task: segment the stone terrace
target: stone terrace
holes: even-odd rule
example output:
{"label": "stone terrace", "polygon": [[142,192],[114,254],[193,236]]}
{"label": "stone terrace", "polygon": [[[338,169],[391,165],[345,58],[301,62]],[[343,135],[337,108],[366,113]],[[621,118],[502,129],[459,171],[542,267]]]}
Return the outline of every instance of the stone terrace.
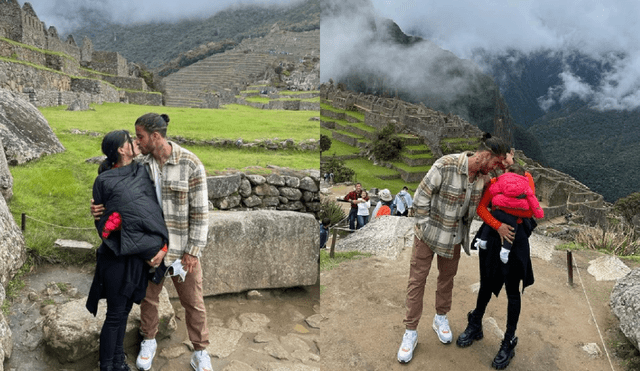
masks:
{"label": "stone terrace", "polygon": [[224,89],[238,88],[254,81],[268,66],[277,61],[298,61],[306,55],[319,55],[319,30],[297,33],[281,31],[275,31],[264,37],[247,39],[235,48],[220,54],[213,55],[166,77],[164,81],[166,93],[165,102],[166,106],[200,107],[205,104],[204,98],[207,93],[218,92]]}

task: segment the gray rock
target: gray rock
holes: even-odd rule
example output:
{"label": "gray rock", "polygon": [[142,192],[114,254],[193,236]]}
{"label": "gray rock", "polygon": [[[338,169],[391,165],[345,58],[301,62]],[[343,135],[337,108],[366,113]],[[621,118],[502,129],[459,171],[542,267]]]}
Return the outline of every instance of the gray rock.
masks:
{"label": "gray rock", "polygon": [[4,197],[0,197],[0,284],[5,287],[24,263],[26,258],[26,249],[23,235],[19,226],[17,225],[10,212]]}
{"label": "gray rock", "polygon": [[6,201],[10,200],[13,194],[12,188],[13,184],[13,178],[7,163],[1,136],[0,138],[0,192]]}
{"label": "gray rock", "polygon": [[240,188],[242,179],[240,173],[232,175],[211,176],[207,178],[207,183],[208,195],[209,199],[213,199],[222,198],[230,195],[237,192]]}
{"label": "gray rock", "polygon": [[201,258],[202,269],[204,273],[203,282],[203,291],[205,296],[225,293],[240,292],[255,289],[277,288],[312,285],[316,283],[318,272],[318,249],[319,237],[317,223],[312,215],[294,212],[282,211],[258,210],[260,211],[210,212],[208,242]]}
{"label": "gray rock", "polygon": [[294,201],[296,202],[287,202],[289,203],[279,205],[278,210],[280,210],[295,211],[304,209],[304,205],[299,201]]}
{"label": "gray rock", "polygon": [[254,193],[259,196],[279,196],[280,194],[278,190],[275,186],[271,185],[265,183],[254,187]]}
{"label": "gray rock", "polygon": [[255,371],[255,369],[249,365],[243,362],[235,360],[233,360],[223,368],[222,371]]}
{"label": "gray rock", "polygon": [[3,142],[6,158],[10,165],[17,165],[41,157],[42,155],[63,152],[65,149],[51,129],[47,121],[39,110],[33,105],[16,94],[4,89],[0,89],[0,137]]}
{"label": "gray rock", "polygon": [[297,201],[301,199],[303,195],[301,191],[300,190],[296,188],[284,187],[280,187],[279,189],[279,193],[280,195],[285,197],[289,200]]}
{"label": "gray rock", "polygon": [[[106,316],[106,300],[101,300],[96,317],[87,311],[85,305],[87,297],[61,304],[47,314],[43,322],[43,339],[48,350],[62,363],[75,362],[99,350],[99,340],[100,332]],[[166,289],[163,289],[160,299],[159,313],[160,317],[160,327],[156,338],[161,339],[169,336],[177,327],[174,313]],[[125,338],[125,347],[129,346],[138,341],[138,331],[140,320],[140,308],[136,304],[129,315]]]}
{"label": "gray rock", "polygon": [[302,198],[304,202],[309,202],[313,201],[316,196],[317,193],[312,192],[308,191],[304,191],[303,193],[303,197]]}
{"label": "gray rock", "polygon": [[68,106],[67,111],[86,111],[91,109],[89,105],[89,102],[81,99],[77,99],[74,101]]}
{"label": "gray rock", "polygon": [[232,195],[230,196],[224,197],[220,199],[214,199],[213,203],[215,207],[221,210],[227,210],[235,207],[239,205],[243,198],[239,195]]}
{"label": "gray rock", "polygon": [[285,185],[285,181],[283,177],[282,176],[278,174],[273,173],[269,175],[266,178],[267,183],[276,186],[283,186]]}
{"label": "gray rock", "polygon": [[404,247],[412,246],[413,240],[413,230],[415,223],[414,218],[391,216],[382,216],[371,221],[360,229],[344,238],[337,241],[336,247],[336,251],[351,251],[355,250],[389,258],[396,259]]}
{"label": "gray rock", "polygon": [[610,281],[619,279],[623,277],[632,270],[627,266],[617,257],[607,255],[590,261],[587,271],[596,278],[597,281],[608,280]]}
{"label": "gray rock", "polygon": [[262,200],[260,197],[253,195],[249,197],[248,197],[243,200],[243,202],[247,207],[251,208],[259,205],[262,204]]}
{"label": "gray rock", "polygon": [[300,180],[300,185],[299,187],[300,189],[312,192],[318,192],[319,190],[319,184],[315,180],[310,177],[305,177]]}
{"label": "gray rock", "polygon": [[250,182],[253,185],[260,185],[265,183],[266,182],[266,178],[264,176],[258,175],[246,175],[246,177]]}
{"label": "gray rock", "polygon": [[228,357],[230,355],[236,350],[239,341],[243,335],[241,331],[219,327],[210,327],[209,335],[210,343],[207,347],[207,352],[212,356],[220,358]]}
{"label": "gray rock", "polygon": [[610,303],[611,309],[614,314],[620,321],[620,329],[627,338],[636,348],[640,349],[639,345],[640,337],[640,268],[636,268],[625,276],[619,279],[613,288],[610,298]]}
{"label": "gray rock", "polygon": [[275,207],[279,205],[279,197],[275,196],[276,197],[271,196],[273,197],[264,197],[262,201],[262,207],[268,208],[269,207]]}
{"label": "gray rock", "polygon": [[298,188],[300,185],[300,180],[298,177],[288,176],[284,176],[285,182],[285,186],[294,188]]}
{"label": "gray rock", "polygon": [[242,179],[241,182],[240,186],[238,191],[241,196],[245,197],[249,197],[251,194],[251,185],[250,181],[246,179]]}

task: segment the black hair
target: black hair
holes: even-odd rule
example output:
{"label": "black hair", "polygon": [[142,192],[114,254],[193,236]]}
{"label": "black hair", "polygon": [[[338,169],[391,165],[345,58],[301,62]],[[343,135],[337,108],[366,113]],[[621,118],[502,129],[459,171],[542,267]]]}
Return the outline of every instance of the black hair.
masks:
{"label": "black hair", "polygon": [[168,124],[170,120],[167,114],[148,113],[139,117],[136,121],[134,126],[141,126],[149,133],[158,132],[163,138],[166,137],[166,133]]}
{"label": "black hair", "polygon": [[129,132],[126,130],[117,130],[107,133],[103,139],[101,147],[102,151],[107,157],[100,165],[98,169],[99,174],[112,168],[120,159],[120,155],[117,150],[124,145],[127,141],[133,145]]}
{"label": "black hair", "polygon": [[518,174],[519,175],[525,175],[525,169],[521,166],[518,164],[514,163],[507,168],[507,171]]}
{"label": "black hair", "polygon": [[322,225],[325,226],[329,226],[331,221],[330,218],[323,218],[322,221]]}
{"label": "black hair", "polygon": [[505,141],[498,137],[494,137],[489,133],[483,133],[480,144],[478,148],[479,151],[489,151],[495,156],[504,156],[511,151],[511,146]]}

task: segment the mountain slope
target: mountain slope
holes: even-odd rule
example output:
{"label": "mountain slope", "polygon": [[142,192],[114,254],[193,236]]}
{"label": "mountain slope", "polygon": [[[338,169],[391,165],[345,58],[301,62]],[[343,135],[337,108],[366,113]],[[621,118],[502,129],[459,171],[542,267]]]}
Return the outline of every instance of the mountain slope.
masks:
{"label": "mountain slope", "polygon": [[132,62],[145,64],[150,68],[157,68],[182,54],[206,44],[226,41],[238,43],[244,38],[262,36],[268,33],[276,22],[281,30],[300,31],[314,30],[320,28],[320,0],[308,0],[287,7],[237,6],[220,12],[205,20],[185,20],[173,23],[159,22],[122,26],[109,21],[99,14],[93,13],[85,13],[86,25],[70,32],[79,43],[86,36],[91,39],[96,50],[116,51]]}

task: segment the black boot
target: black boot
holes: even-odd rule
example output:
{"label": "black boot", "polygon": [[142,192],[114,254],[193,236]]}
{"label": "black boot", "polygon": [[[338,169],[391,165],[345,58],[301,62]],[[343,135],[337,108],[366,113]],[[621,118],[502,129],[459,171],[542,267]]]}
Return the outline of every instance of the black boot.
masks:
{"label": "black boot", "polygon": [[468,313],[468,324],[464,332],[460,334],[456,342],[459,347],[466,347],[472,345],[474,340],[479,340],[483,338],[482,321],[481,317],[474,316],[473,311]]}
{"label": "black boot", "polygon": [[123,353],[114,356],[113,365],[113,371],[131,371],[131,370],[126,362],[126,355]]}
{"label": "black boot", "polygon": [[509,339],[506,337],[502,342],[501,347],[493,361],[492,365],[495,369],[500,370],[505,369],[509,365],[510,361],[515,355],[515,346],[516,348],[518,338],[516,337]]}

